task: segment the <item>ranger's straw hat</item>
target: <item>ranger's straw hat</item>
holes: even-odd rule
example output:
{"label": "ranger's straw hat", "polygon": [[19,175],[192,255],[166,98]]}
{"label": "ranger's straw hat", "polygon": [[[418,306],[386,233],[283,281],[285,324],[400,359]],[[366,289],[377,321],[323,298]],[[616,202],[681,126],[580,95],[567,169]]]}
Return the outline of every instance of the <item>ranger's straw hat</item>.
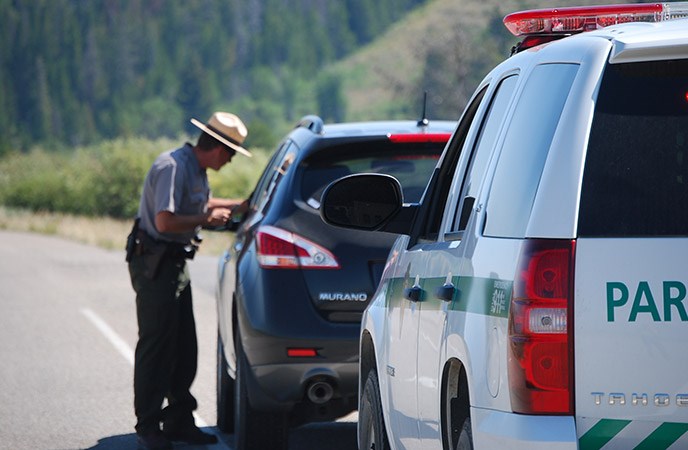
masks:
{"label": "ranger's straw hat", "polygon": [[247,135],[247,129],[239,117],[233,114],[225,112],[215,112],[205,124],[194,118],[191,119],[191,123],[202,130],[238,152],[249,157],[253,157],[249,151],[242,147],[242,145]]}

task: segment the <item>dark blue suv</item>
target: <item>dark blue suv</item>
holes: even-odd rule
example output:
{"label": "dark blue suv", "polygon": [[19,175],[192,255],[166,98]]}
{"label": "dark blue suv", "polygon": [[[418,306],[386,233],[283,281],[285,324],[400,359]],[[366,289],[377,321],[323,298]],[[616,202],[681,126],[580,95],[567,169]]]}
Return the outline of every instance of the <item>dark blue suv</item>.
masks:
{"label": "dark blue suv", "polygon": [[235,431],[237,449],[286,449],[289,428],[308,422],[333,420],[357,409],[358,378],[358,342],[361,317],[379,282],[395,235],[343,229],[324,224],[319,215],[320,197],[325,187],[338,178],[357,173],[381,173],[393,175],[401,182],[405,202],[412,203],[419,201],[456,123],[448,121],[396,121],[349,123],[326,125],[317,116],[306,116],[279,145],[260,178],[250,199],[250,208],[238,226],[235,239],[220,261],[217,295],[219,329],[217,387],[218,427],[225,432]]}

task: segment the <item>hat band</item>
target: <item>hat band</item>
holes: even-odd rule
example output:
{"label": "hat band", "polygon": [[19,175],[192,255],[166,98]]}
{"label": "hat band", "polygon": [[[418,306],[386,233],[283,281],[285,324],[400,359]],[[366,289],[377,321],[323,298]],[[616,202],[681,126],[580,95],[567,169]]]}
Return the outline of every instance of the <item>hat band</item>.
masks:
{"label": "hat band", "polygon": [[227,135],[216,128],[209,124],[204,125],[208,128],[233,144],[237,146],[242,147],[242,144],[238,141],[228,136]]}

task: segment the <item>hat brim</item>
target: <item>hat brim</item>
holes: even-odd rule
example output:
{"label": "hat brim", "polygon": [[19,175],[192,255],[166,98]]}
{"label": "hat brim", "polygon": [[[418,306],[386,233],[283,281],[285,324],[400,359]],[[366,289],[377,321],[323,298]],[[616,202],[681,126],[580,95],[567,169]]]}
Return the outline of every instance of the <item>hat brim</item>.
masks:
{"label": "hat brim", "polygon": [[252,157],[252,154],[246,149],[230,141],[224,136],[211,129],[201,122],[194,118],[190,118],[191,123],[203,131],[207,133],[224,144],[242,154],[248,157]]}

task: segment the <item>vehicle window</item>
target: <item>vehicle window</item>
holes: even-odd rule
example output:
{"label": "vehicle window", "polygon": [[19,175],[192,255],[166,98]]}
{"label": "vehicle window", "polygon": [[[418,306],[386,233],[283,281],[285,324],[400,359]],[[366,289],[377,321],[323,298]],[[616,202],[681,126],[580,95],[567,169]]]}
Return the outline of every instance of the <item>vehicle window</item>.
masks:
{"label": "vehicle window", "polygon": [[542,172],[552,140],[569,93],[577,73],[579,66],[574,64],[547,64],[536,67],[530,75],[516,106],[504,139],[504,143],[497,164],[487,203],[486,215],[487,219],[484,234],[489,236],[521,238],[525,236],[526,229]]}
{"label": "vehicle window", "polygon": [[443,143],[421,143],[403,144],[380,140],[375,142],[353,143],[332,147],[320,152],[303,163],[304,170],[301,176],[301,198],[317,210],[323,190],[333,181],[344,176],[359,173],[382,173],[394,176],[401,184],[405,202],[419,202],[432,172],[444,147]]}
{"label": "vehicle window", "polygon": [[602,80],[592,124],[583,178],[578,229],[580,236],[611,237],[624,236],[688,236],[688,162],[688,59],[676,60],[608,65]]}
{"label": "vehicle window", "polygon": [[289,146],[289,142],[287,141],[281,144],[271,157],[255,187],[250,200],[250,208],[254,209],[265,197],[268,184],[274,173],[275,167],[281,160],[284,154],[287,150]]}
{"label": "vehicle window", "polygon": [[265,187],[257,203],[257,211],[263,213],[269,205],[273,197],[275,190],[291,165],[295,158],[297,149],[296,145],[290,143],[284,151],[281,158],[276,159],[277,164],[271,167],[266,179]]}
{"label": "vehicle window", "polygon": [[428,190],[418,215],[420,219],[410,242],[410,246],[417,240],[434,241],[437,237],[451,185],[458,161],[469,131],[488,88],[484,86],[475,96],[471,102],[465,109],[453,138],[448,146],[441,166],[435,170],[432,178],[428,185]]}
{"label": "vehicle window", "polygon": [[497,88],[481,126],[466,174],[463,180],[458,205],[451,230],[455,232],[464,231],[468,222],[485,170],[497,139],[498,133],[516,86],[518,78],[515,74],[501,81]]}

